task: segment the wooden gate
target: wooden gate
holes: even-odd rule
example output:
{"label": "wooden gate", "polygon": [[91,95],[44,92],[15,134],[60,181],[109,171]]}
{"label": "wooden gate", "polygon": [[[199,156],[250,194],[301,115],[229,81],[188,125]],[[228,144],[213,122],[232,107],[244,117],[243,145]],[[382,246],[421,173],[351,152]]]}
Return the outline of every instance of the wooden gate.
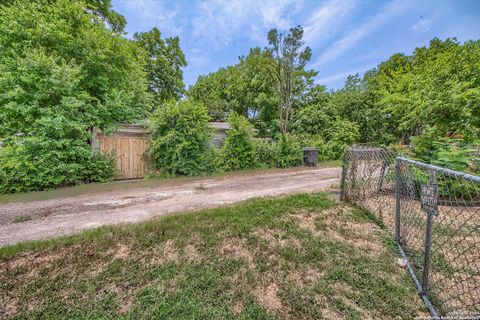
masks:
{"label": "wooden gate", "polygon": [[94,149],[105,154],[113,154],[116,160],[116,180],[143,178],[146,172],[146,163],[144,158],[144,154],[149,144],[149,140],[146,136],[144,127],[137,125],[120,125],[117,131],[115,131],[112,135],[106,136],[97,129],[94,135],[95,137],[93,145]]}
{"label": "wooden gate", "polygon": [[113,153],[116,158],[116,180],[126,179],[143,178],[145,174],[145,163],[143,155],[148,146],[148,142],[146,138],[130,137],[125,137],[108,136],[99,138],[100,146],[100,151],[103,153]]}

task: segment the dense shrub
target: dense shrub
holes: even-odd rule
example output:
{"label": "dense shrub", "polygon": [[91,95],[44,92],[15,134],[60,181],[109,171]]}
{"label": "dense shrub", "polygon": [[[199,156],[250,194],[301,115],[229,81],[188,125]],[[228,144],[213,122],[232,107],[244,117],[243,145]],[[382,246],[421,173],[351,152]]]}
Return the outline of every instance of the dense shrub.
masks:
{"label": "dense shrub", "polygon": [[348,120],[342,119],[336,119],[328,129],[324,130],[324,136],[326,141],[327,141],[322,151],[321,158],[327,160],[332,160],[341,159],[342,156],[346,147],[354,143],[357,139],[359,134],[358,125],[355,123]]}
{"label": "dense shrub", "polygon": [[147,154],[153,161],[154,166],[163,174],[168,175],[186,175],[190,176],[202,174],[213,170],[212,165],[214,163],[212,147],[209,145],[213,134],[213,130],[208,124],[209,118],[207,109],[201,104],[186,100],[188,101],[170,101],[161,106],[151,117],[149,126],[152,133],[152,141]]}
{"label": "dense shrub", "polygon": [[300,142],[296,136],[289,134],[283,134],[278,136],[274,145],[274,153],[273,166],[283,168],[297,166],[303,164],[303,151]]}
{"label": "dense shrub", "polygon": [[259,139],[255,141],[255,142],[258,164],[259,167],[264,168],[274,167],[275,155],[275,144],[271,141],[260,139]]}
{"label": "dense shrub", "polygon": [[438,137],[438,133],[432,128],[428,128],[420,135],[412,138],[412,152],[411,156],[421,161],[448,168],[454,170],[466,172],[471,172],[476,174],[480,173],[480,141],[465,139],[463,135],[458,134],[454,136],[446,137]]}
{"label": "dense shrub", "polygon": [[234,113],[229,117],[228,122],[230,126],[225,143],[220,152],[219,157],[220,168],[223,170],[230,171],[256,167],[258,159],[255,145],[253,127],[245,117]]}
{"label": "dense shrub", "polygon": [[325,141],[321,135],[317,134],[298,134],[296,135],[302,147],[307,147],[314,148],[318,150],[319,150],[319,158],[321,158],[324,153],[325,145],[326,145]]}
{"label": "dense shrub", "polygon": [[0,193],[9,193],[43,190],[56,187],[73,185],[83,182],[104,182],[112,179],[114,175],[114,167],[113,160],[109,157],[94,154],[91,147],[87,142],[88,138],[87,128],[75,121],[70,120],[65,116],[60,108],[57,115],[49,113],[36,119],[36,124],[29,134],[19,134],[5,138],[5,146],[0,149]]}
{"label": "dense shrub", "polygon": [[319,149],[319,159],[328,160],[340,159],[346,146],[353,144],[359,137],[359,124],[340,117],[323,105],[311,105],[301,110],[296,117],[292,126],[294,133],[298,136],[301,141],[303,146],[313,147]]}
{"label": "dense shrub", "polygon": [[103,182],[111,180],[114,175],[114,164],[112,158],[94,154],[89,146],[81,141],[73,139],[46,139],[42,137],[31,136],[12,139],[0,150],[0,193],[10,193],[43,190],[61,186],[69,186],[84,182]]}
{"label": "dense shrub", "polygon": [[0,8],[0,93],[0,138],[19,132],[30,133],[36,126],[36,122],[39,117],[59,113],[89,128],[95,126],[105,129],[114,127],[118,122],[127,122],[143,118],[150,107],[150,96],[147,92],[147,76],[143,69],[145,64],[146,54],[137,44],[108,29],[103,21],[86,9],[84,1],[29,1],[19,0],[13,5]]}

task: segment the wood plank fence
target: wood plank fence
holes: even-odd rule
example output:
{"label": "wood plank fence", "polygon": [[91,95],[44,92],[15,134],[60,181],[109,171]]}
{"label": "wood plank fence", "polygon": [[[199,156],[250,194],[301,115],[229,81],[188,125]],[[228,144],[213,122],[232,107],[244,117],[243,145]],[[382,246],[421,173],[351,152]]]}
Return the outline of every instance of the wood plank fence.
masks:
{"label": "wood plank fence", "polygon": [[150,144],[144,126],[138,125],[130,125],[121,124],[118,128],[112,135],[105,136],[99,129],[94,129],[92,136],[92,146],[95,151],[105,154],[111,154],[115,157],[116,171],[115,179],[119,180],[143,178],[147,172],[147,163],[144,154]]}

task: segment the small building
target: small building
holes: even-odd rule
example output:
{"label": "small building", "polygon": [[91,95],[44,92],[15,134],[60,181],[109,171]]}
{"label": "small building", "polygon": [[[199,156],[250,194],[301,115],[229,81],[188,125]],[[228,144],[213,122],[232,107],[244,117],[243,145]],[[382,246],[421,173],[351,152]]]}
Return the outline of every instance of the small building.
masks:
{"label": "small building", "polygon": [[[104,135],[102,131],[98,128],[92,129],[91,143],[92,149],[96,152],[100,152],[106,154],[114,154],[116,160],[115,164],[116,168],[116,180],[132,179],[143,178],[147,172],[147,162],[145,159],[144,154],[148,147],[150,142],[150,138],[147,131],[146,126],[135,124],[120,124],[117,129],[110,135]],[[215,147],[220,148],[223,144],[226,137],[226,133],[229,129],[228,123],[222,122],[209,122],[210,126],[214,128],[215,132],[211,142]]]}

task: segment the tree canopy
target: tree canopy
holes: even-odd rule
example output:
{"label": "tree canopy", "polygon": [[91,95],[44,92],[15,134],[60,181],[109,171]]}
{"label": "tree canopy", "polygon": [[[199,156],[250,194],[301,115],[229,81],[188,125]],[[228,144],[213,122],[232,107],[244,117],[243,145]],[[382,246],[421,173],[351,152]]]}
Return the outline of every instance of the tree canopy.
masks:
{"label": "tree canopy", "polygon": [[[436,157],[423,146],[429,141],[430,149],[444,148],[454,144],[468,149],[470,144],[478,144],[480,123],[480,72],[480,40],[473,40],[462,43],[455,39],[432,39],[427,47],[418,48],[410,55],[397,53],[360,77],[358,74],[349,76],[341,89],[327,91],[325,87],[315,83],[314,78],[318,72],[305,70],[311,53],[307,47],[302,52],[301,29],[293,28],[288,35],[274,30],[269,35],[270,47],[263,50],[258,48],[252,49],[247,57],[241,57],[236,65],[226,67],[208,75],[200,77],[196,84],[190,88],[188,94],[190,98],[205,103],[213,119],[222,120],[233,111],[249,118],[262,135],[274,136],[278,132],[290,131],[305,138],[304,143],[322,147],[326,157],[337,157],[342,153],[333,150],[355,142],[386,145],[411,145],[417,157],[427,161]],[[289,115],[291,124],[284,128],[287,112],[286,100],[290,100]],[[287,85],[287,69],[292,71],[292,82]],[[287,98],[285,93],[289,86],[292,90],[291,98]],[[286,44],[280,49],[281,43],[286,41],[291,49]]]}
{"label": "tree canopy", "polygon": [[[284,32],[280,32],[276,29],[271,29],[268,34],[269,47],[267,49],[272,56],[272,60],[274,64],[275,87],[277,98],[277,105],[278,109],[277,113],[279,120],[280,131],[283,133],[287,132],[293,100],[292,96],[295,92],[295,87],[302,83],[300,80],[305,70],[306,63],[310,60],[312,52],[310,48],[306,47],[302,50],[304,43],[302,40],[303,36],[303,29],[300,25],[290,29],[288,33]],[[316,75],[314,70],[312,76]]]}
{"label": "tree canopy", "polygon": [[184,94],[185,88],[183,81],[183,72],[181,68],[187,65],[185,57],[180,47],[180,39],[177,37],[166,38],[165,40],[161,38],[161,33],[156,27],[148,32],[135,33],[134,37],[137,41],[145,50],[148,56],[147,63],[144,68],[148,74],[150,91],[154,96],[157,104],[172,99],[178,99]]}
{"label": "tree canopy", "polygon": [[4,7],[0,12],[0,46],[2,54],[0,58],[0,118],[2,125],[0,129],[0,137],[19,132],[30,133],[44,117],[57,116],[61,115],[78,123],[86,128],[97,126],[107,129],[119,122],[127,122],[144,117],[150,103],[145,74],[143,68],[146,58],[145,53],[132,41],[105,27],[103,20],[85,10],[86,2],[60,0],[46,6],[42,2],[17,1],[16,5]]}
{"label": "tree canopy", "polygon": [[87,181],[104,181],[112,178],[114,171],[111,161],[93,153],[89,143],[90,136],[89,131],[92,127],[99,127],[108,133],[120,122],[131,122],[146,118],[152,102],[144,66],[147,60],[147,54],[135,41],[126,39],[121,31],[124,25],[122,18],[111,11],[109,1],[77,1],[61,0],[55,1],[41,0],[35,1],[17,0],[0,8],[0,138],[5,144],[0,150],[0,192],[8,192],[37,190]]}

